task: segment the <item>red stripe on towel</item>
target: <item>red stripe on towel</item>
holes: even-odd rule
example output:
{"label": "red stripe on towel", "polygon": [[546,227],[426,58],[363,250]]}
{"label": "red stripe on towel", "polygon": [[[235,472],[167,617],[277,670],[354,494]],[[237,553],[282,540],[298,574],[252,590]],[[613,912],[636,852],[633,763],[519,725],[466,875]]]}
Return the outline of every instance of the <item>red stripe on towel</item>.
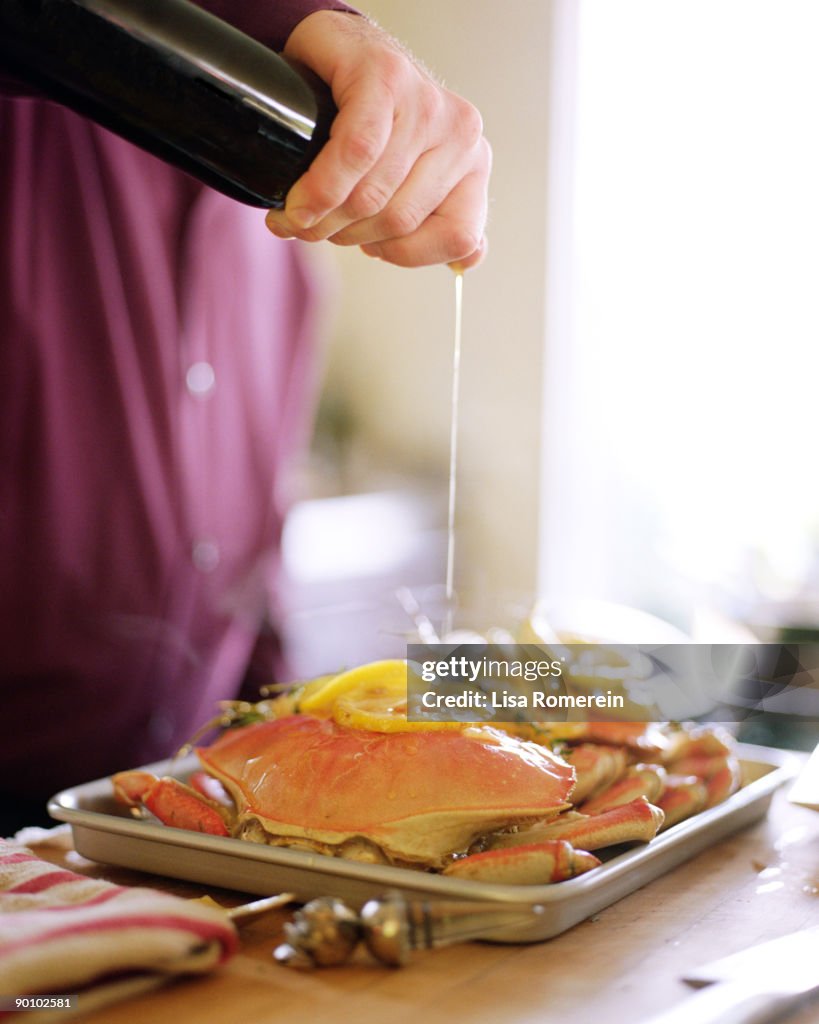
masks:
{"label": "red stripe on towel", "polygon": [[127,891],[122,887],[118,886],[98,893],[86,899],[76,901],[45,905],[17,906],[10,908],[3,907],[5,892],[0,892],[0,914],[4,911],[16,914],[35,914],[39,916],[46,912],[61,912],[92,907],[103,904]]}
{"label": "red stripe on towel", "polygon": [[5,948],[16,950],[70,936],[94,932],[105,933],[118,932],[133,928],[147,927],[182,931],[203,940],[218,940],[223,946],[220,961],[224,961],[238,947],[238,936],[227,923],[223,926],[217,923],[168,914],[133,914],[122,918],[88,921],[84,921],[53,928],[18,942],[10,942]]}
{"label": "red stripe on towel", "polygon": [[40,859],[30,854],[19,852],[15,852],[13,853],[6,853],[0,854],[0,863],[7,864],[13,864],[33,861],[40,863]]}
{"label": "red stripe on towel", "polygon": [[88,880],[71,871],[55,869],[41,874],[4,890],[8,894],[28,894],[42,892],[55,886],[67,883]]}

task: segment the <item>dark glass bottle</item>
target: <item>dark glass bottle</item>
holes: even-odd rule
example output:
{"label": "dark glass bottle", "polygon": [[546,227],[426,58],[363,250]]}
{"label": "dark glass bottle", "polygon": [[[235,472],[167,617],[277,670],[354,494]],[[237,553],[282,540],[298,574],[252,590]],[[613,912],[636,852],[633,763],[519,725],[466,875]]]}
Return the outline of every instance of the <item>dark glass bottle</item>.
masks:
{"label": "dark glass bottle", "polygon": [[335,110],[327,87],[306,69],[292,63],[187,0],[0,0],[0,64],[47,96],[56,99],[236,199],[258,207],[282,207],[288,189],[303,172],[326,139]]}

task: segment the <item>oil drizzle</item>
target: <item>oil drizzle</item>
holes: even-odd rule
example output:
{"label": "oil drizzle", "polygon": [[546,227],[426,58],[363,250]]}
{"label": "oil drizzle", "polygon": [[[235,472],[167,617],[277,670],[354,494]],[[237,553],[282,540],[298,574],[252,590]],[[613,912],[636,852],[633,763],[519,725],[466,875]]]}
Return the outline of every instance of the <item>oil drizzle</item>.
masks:
{"label": "oil drizzle", "polygon": [[455,537],[455,525],[457,485],[458,433],[458,417],[460,386],[460,371],[462,332],[463,286],[464,274],[462,270],[455,270],[455,312],[450,414],[449,477],[447,528],[447,547],[445,608],[442,631],[442,640],[452,631],[455,599],[454,586]]}

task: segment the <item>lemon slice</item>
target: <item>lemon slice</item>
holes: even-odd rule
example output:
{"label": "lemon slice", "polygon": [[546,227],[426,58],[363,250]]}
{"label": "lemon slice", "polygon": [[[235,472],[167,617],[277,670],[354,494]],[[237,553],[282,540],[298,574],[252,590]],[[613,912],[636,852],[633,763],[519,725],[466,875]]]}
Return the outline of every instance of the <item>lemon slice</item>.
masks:
{"label": "lemon slice", "polygon": [[415,720],[408,720],[406,691],[399,698],[386,694],[374,694],[356,699],[342,698],[334,707],[332,716],[337,723],[346,727],[374,732],[400,732],[454,730],[463,730],[474,723],[474,713],[461,721],[452,720],[437,721],[426,718]]}
{"label": "lemon slice", "polygon": [[300,708],[303,712],[316,715],[330,715],[338,701],[343,698],[354,703],[360,700],[383,695],[406,701],[407,687],[407,664],[401,660],[396,659],[369,663],[316,682],[320,685],[308,684],[300,698]]}
{"label": "lemon slice", "polygon": [[412,671],[404,660],[386,660],[367,664],[322,681],[304,694],[299,703],[300,711],[320,717],[331,717],[339,724],[350,728],[376,732],[421,731],[448,729],[462,729],[474,722],[474,712],[468,720],[442,722],[425,719],[410,722],[407,717],[408,676]]}

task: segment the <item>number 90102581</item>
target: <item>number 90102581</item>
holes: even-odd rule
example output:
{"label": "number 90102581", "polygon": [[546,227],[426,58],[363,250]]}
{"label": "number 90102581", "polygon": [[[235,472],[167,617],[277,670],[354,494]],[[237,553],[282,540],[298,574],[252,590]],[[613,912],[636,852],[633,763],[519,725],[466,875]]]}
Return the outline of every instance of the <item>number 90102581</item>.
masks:
{"label": "number 90102581", "polygon": [[54,994],[52,995],[22,995],[0,996],[0,1012],[13,1012],[31,1010],[44,1010],[77,1009],[78,1003],[76,994]]}

